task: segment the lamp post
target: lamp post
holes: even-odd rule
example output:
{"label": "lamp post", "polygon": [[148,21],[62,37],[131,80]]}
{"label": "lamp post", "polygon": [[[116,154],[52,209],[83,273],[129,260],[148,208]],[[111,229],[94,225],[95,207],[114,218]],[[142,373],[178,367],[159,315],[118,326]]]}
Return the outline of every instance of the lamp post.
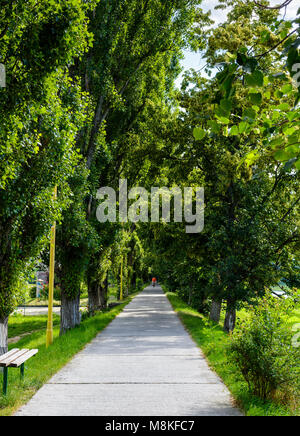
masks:
{"label": "lamp post", "polygon": [[[50,250],[49,278],[49,284],[48,307],[48,318],[46,338],[46,347],[48,348],[53,342],[53,305],[54,283],[54,277],[55,255],[55,247],[56,225],[55,221],[51,229]],[[55,186],[54,191],[53,199],[56,200],[57,198],[57,186]]]}

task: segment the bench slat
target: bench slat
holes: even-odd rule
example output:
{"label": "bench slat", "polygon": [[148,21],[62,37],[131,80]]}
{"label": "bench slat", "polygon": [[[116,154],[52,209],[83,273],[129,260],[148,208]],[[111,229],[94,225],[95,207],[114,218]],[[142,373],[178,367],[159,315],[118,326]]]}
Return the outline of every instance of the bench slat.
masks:
{"label": "bench slat", "polygon": [[29,351],[28,349],[22,349],[5,359],[1,360],[0,366],[5,367],[9,367],[11,363],[15,360],[19,358]]}
{"label": "bench slat", "polygon": [[5,354],[0,356],[0,364],[3,360],[7,360],[6,359],[14,354],[20,350],[17,348],[14,349],[10,350],[9,352]]}
{"label": "bench slat", "polygon": [[10,366],[18,368],[20,366],[29,359],[38,353],[38,350],[36,349],[32,349],[34,350],[30,350],[25,354],[18,358],[12,362],[11,362]]}

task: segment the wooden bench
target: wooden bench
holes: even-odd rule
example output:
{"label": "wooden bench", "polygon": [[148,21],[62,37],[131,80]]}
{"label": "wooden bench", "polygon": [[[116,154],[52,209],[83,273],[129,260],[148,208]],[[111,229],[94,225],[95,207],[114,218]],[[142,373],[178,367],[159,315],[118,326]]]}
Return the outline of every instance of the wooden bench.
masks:
{"label": "wooden bench", "polygon": [[5,395],[7,394],[8,374],[8,367],[19,368],[20,366],[20,373],[22,380],[24,377],[24,365],[26,361],[38,353],[37,349],[30,350],[28,349],[23,349],[21,350],[16,348],[1,356],[0,357],[0,367],[4,368],[3,371],[3,394]]}

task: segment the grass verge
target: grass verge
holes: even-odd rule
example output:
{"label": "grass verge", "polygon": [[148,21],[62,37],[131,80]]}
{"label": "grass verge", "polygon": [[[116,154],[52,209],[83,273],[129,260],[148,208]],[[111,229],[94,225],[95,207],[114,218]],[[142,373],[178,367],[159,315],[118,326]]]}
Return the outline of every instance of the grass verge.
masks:
{"label": "grass verge", "polygon": [[178,314],[184,325],[194,340],[204,353],[210,366],[222,379],[230,391],[236,403],[244,412],[248,416],[288,416],[297,415],[297,412],[271,401],[265,402],[259,398],[250,394],[247,385],[237,367],[229,362],[227,358],[227,347],[230,340],[229,335],[224,332],[221,326],[212,322],[182,301],[175,293],[167,292],[166,294],[170,302],[174,309]]}
{"label": "grass verge", "polygon": [[[13,338],[17,336],[37,330],[46,329],[47,323],[47,315],[37,316],[25,316],[17,314],[10,317],[8,327],[8,337]],[[53,314],[53,322],[54,326],[59,325],[60,316]]]}
{"label": "grass verge", "polygon": [[[45,330],[37,332],[23,338],[17,343],[10,346],[9,349],[14,348],[38,348],[39,352],[35,357],[29,360],[25,366],[25,377],[24,382],[20,380],[19,370],[14,368],[9,368],[8,389],[8,393],[5,398],[2,394],[2,374],[0,374],[1,380],[0,385],[1,389],[0,396],[0,416],[8,416],[13,414],[18,408],[27,403],[32,396],[59,370],[69,362],[74,355],[80,351],[120,313],[136,294],[134,294],[129,297],[121,304],[105,312],[100,313],[93,318],[89,318],[82,322],[80,326],[70,331],[62,337],[59,337],[59,326],[54,327],[54,344],[47,350],[45,346]],[[33,329],[31,324],[31,330]]]}

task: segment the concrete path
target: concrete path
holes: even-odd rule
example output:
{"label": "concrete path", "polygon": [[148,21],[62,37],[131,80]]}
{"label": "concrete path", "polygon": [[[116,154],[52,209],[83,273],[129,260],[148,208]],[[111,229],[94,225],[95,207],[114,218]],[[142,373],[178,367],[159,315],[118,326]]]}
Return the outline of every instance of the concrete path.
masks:
{"label": "concrete path", "polygon": [[81,352],[45,385],[38,392],[18,413],[19,416],[57,415],[86,416],[165,416],[242,415],[233,405],[228,390],[219,379],[209,368],[201,352],[187,333],[160,287],[148,287],[131,302],[118,317]]}
{"label": "concrete path", "polygon": [[[21,307],[16,310],[15,313],[30,317],[35,316],[40,316],[47,315],[48,313],[48,308],[46,307],[34,307],[26,306],[25,311],[23,307],[22,309]],[[57,315],[60,315],[60,307],[53,307],[53,313]]]}

